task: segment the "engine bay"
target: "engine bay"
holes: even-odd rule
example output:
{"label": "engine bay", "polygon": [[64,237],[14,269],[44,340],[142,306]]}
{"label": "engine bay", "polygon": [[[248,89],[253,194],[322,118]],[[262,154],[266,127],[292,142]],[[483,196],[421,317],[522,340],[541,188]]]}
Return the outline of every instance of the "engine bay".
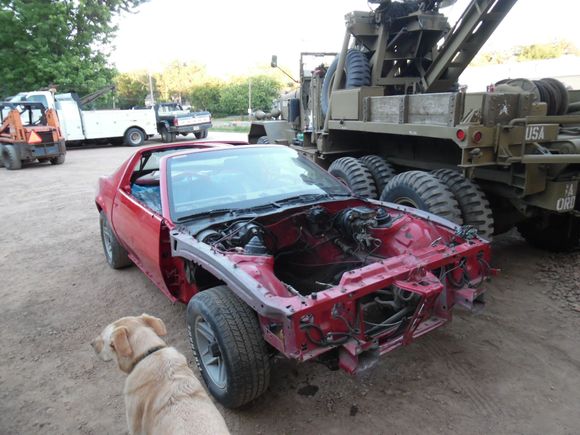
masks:
{"label": "engine bay", "polygon": [[203,230],[196,235],[196,239],[222,252],[234,252],[246,255],[257,256],[274,256],[274,271],[279,280],[294,294],[307,295],[332,287],[338,283],[345,272],[385,257],[382,247],[383,243],[380,232],[388,229],[399,216],[393,216],[383,208],[374,208],[359,206],[336,210],[317,205],[277,220],[267,217],[238,220]]}

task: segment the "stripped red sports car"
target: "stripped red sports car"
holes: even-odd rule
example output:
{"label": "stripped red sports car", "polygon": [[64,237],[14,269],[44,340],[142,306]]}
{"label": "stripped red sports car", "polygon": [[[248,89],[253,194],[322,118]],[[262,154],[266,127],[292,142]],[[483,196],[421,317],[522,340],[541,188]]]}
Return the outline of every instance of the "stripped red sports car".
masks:
{"label": "stripped red sports car", "polygon": [[318,359],[352,373],[370,366],[377,358],[449,322],[452,308],[457,304],[471,308],[481,300],[482,284],[492,271],[489,266],[490,246],[469,227],[462,227],[422,211],[354,196],[342,183],[292,149],[279,145],[245,146],[211,143],[185,143],[141,148],[111,176],[101,178],[96,199],[106,260],[115,269],[135,263],[172,301],[188,302],[187,325],[195,358],[211,394],[226,407],[238,407],[265,392],[269,382],[271,356],[279,354],[302,361]]}

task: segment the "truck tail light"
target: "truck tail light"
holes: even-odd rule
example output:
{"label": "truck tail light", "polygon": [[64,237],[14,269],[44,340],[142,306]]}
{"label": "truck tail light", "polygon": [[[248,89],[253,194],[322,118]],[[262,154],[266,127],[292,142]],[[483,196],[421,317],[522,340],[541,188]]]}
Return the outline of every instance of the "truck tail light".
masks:
{"label": "truck tail light", "polygon": [[456,135],[457,139],[461,140],[459,141],[464,141],[466,136],[465,131],[460,129],[458,131],[457,129]]}
{"label": "truck tail light", "polygon": [[480,131],[476,131],[473,135],[472,140],[473,138],[473,142],[478,143],[481,141],[482,137],[482,132]]}
{"label": "truck tail light", "polygon": [[178,126],[179,124],[178,119],[176,118],[173,119],[173,124],[174,126]]}

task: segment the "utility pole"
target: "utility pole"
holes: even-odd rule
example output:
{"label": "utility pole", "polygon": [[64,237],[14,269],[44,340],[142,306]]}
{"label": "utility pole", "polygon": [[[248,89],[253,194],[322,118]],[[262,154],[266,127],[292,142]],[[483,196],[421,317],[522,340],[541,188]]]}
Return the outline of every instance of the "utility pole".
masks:
{"label": "utility pole", "polygon": [[148,71],[148,77],[149,85],[150,97],[151,105],[154,106],[155,104],[154,96],[153,91],[153,86],[151,73],[152,72]]}
{"label": "utility pole", "polygon": [[249,80],[248,93],[248,120],[251,120],[252,108],[251,89],[252,91],[252,79],[250,76]]}

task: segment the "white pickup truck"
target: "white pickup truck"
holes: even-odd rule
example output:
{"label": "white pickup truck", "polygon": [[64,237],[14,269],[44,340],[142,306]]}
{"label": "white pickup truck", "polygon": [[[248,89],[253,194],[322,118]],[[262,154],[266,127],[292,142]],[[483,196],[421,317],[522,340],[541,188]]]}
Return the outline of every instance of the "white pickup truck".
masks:
{"label": "white pickup truck", "polygon": [[130,110],[83,110],[77,95],[69,93],[55,95],[48,91],[20,92],[9,101],[30,101],[41,102],[48,108],[56,109],[58,115],[62,133],[68,145],[89,142],[109,142],[115,145],[124,144],[131,146],[139,146],[149,137],[157,133],[156,115],[153,108]]}

